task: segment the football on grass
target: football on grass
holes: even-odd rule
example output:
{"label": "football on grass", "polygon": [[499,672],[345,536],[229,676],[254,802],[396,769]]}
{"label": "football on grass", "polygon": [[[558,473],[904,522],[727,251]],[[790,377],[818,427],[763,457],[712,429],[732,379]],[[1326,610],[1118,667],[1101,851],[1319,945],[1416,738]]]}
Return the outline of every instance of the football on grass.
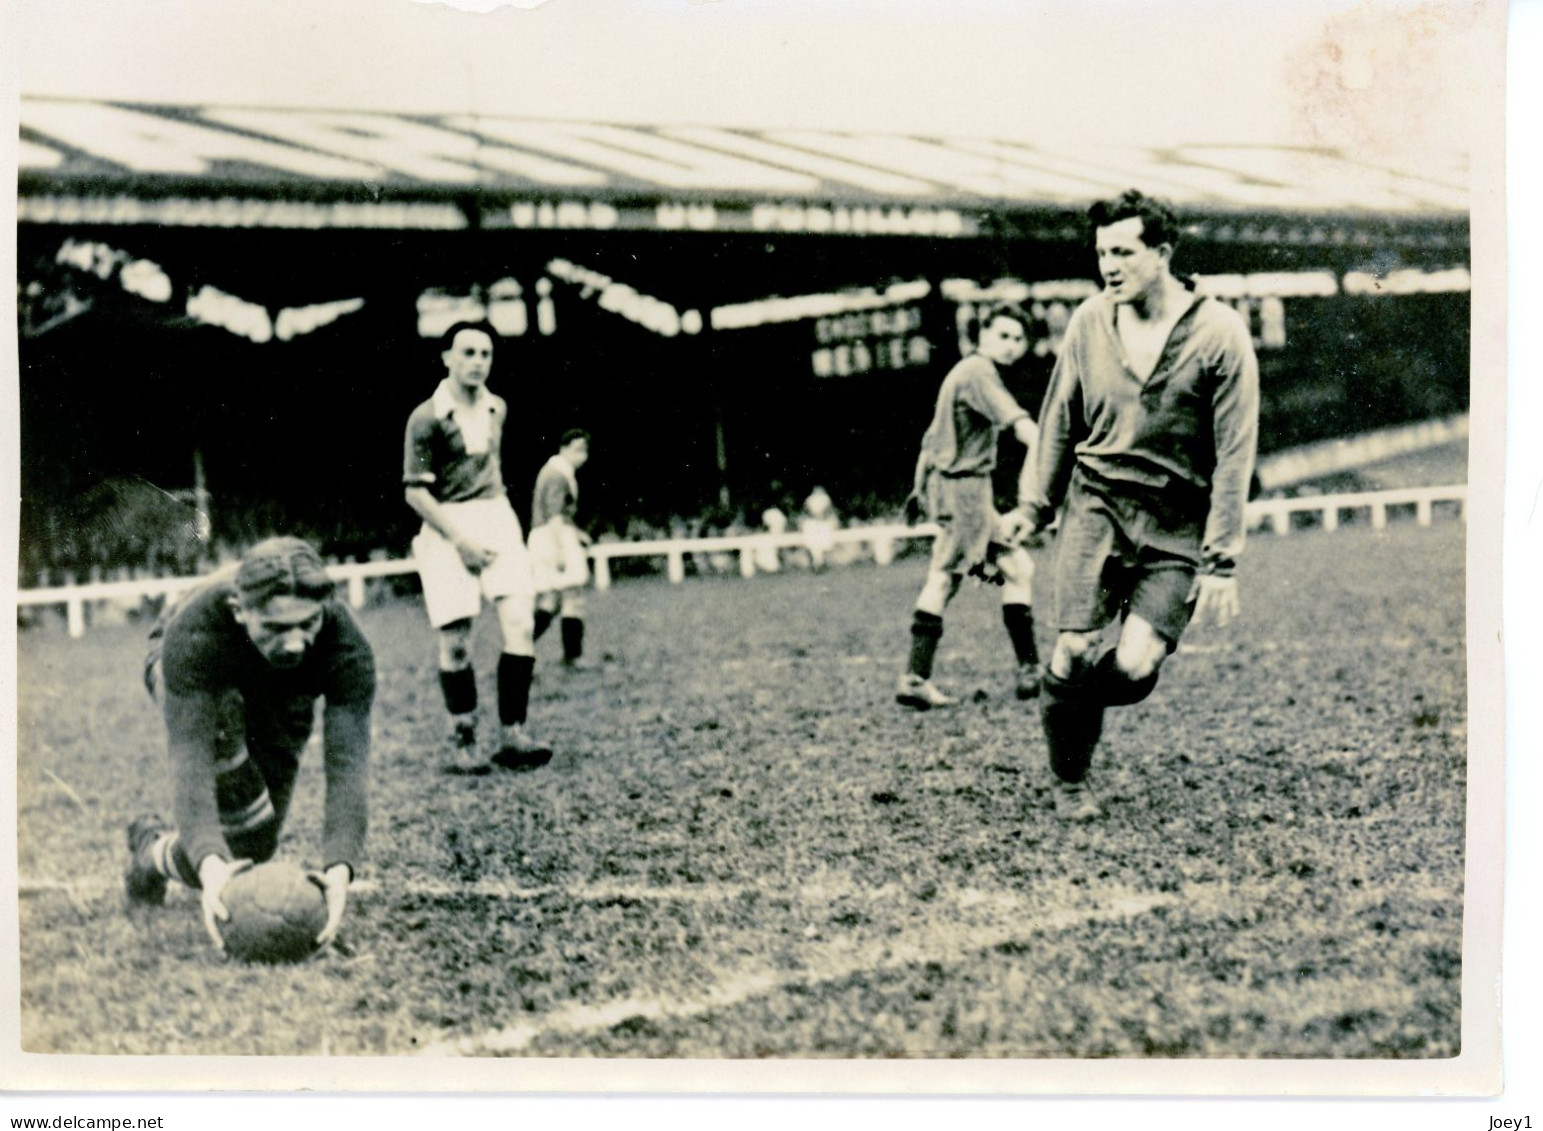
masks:
{"label": "football on grass", "polygon": [[243,962],[292,963],[308,958],[316,949],[315,938],[327,922],[326,900],[321,886],[294,864],[272,861],[241,872],[229,881],[222,896],[230,917],[221,930],[227,953]]}

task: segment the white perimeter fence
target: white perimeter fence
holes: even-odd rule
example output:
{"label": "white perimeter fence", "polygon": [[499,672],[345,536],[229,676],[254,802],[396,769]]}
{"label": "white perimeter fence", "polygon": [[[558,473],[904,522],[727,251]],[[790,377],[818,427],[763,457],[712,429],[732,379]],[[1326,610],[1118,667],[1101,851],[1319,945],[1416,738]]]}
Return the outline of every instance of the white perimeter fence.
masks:
{"label": "white perimeter fence", "polygon": [[[1437,505],[1454,504],[1456,516],[1466,519],[1466,485],[1375,492],[1261,500],[1248,504],[1247,519],[1251,530],[1266,526],[1278,536],[1291,532],[1298,514],[1316,518],[1317,527],[1327,531],[1337,530],[1346,515],[1368,514],[1371,529],[1385,529],[1391,512],[1411,512],[1418,525],[1430,526]],[[757,557],[786,549],[809,550],[810,540],[804,531],[594,544],[589,551],[597,590],[611,588],[611,561],[628,558],[665,558],[668,579],[674,584],[685,581],[687,555],[737,553],[741,576],[748,578],[758,573]],[[18,591],[17,607],[65,606],[69,636],[79,639],[87,629],[87,605],[98,602],[133,602],[180,592],[203,580],[197,576],[95,582]],[[841,528],[821,535],[819,541],[827,546],[868,544],[875,564],[889,565],[900,542],[934,537],[939,529],[932,523],[911,526],[895,524]],[[409,559],[337,564],[328,568],[331,576],[347,585],[348,598],[353,608],[363,607],[367,599],[367,580],[416,573],[415,561]]]}

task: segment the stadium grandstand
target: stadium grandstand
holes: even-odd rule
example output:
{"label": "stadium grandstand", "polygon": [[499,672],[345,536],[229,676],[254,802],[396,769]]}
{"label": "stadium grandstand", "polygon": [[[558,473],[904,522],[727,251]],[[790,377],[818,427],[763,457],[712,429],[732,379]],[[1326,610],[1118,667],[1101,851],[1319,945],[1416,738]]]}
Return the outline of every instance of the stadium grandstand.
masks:
{"label": "stadium grandstand", "polygon": [[492,384],[512,405],[504,461],[516,506],[559,433],[578,422],[595,434],[597,457],[586,475],[586,508],[600,529],[625,537],[630,519],[667,529],[678,516],[708,516],[720,526],[825,486],[847,516],[883,517],[901,501],[937,386],[984,301],[1019,299],[1036,317],[1035,344],[1014,391],[1036,403],[1070,308],[1097,287],[1080,217],[1089,202],[1134,185],[1173,200],[1188,225],[1176,264],[1237,305],[1254,329],[1264,384],[1261,451],[1267,457],[1374,430],[1462,417],[1469,400],[1469,233],[1466,165],[1458,158],[1362,159],[1350,153],[1288,147],[1052,148],[987,139],[700,127],[648,128],[591,122],[22,99],[18,232],[22,436],[22,585],[170,556],[189,512],[208,524],[197,541],[236,544],[278,526],[310,534],[337,556],[404,555],[415,523],[398,486],[402,422],[440,375],[438,335],[459,318],[487,318],[501,335]]}

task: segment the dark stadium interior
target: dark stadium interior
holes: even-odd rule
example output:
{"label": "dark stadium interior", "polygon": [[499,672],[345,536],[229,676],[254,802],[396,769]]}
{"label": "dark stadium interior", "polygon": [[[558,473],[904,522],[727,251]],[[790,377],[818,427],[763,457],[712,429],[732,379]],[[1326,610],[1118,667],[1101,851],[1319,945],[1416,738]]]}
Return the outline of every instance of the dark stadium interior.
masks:
{"label": "dark stadium interior", "polygon": [[[918,305],[932,353],[926,365],[820,378],[811,370],[812,319],[666,338],[602,308],[572,283],[554,283],[557,332],[501,340],[492,385],[511,402],[504,463],[517,509],[528,505],[528,484],[564,429],[580,423],[595,434],[595,457],[585,474],[586,509],[595,528],[622,533],[632,517],[665,529],[677,515],[723,524],[736,511],[755,523],[763,506],[794,504],[821,483],[846,515],[891,514],[908,488],[915,439],[925,427],[938,380],[956,357],[955,305],[938,294],[942,279],[1091,279],[1094,265],[1069,214],[1011,215],[977,238],[592,232],[242,231],[135,226],[19,228],[20,283],[43,302],[65,290],[91,304],[85,312],[29,334],[24,298],[21,362],[23,585],[42,567],[68,571],[140,565],[156,505],[124,506],[126,495],[192,488],[195,449],[205,466],[216,538],[235,545],[278,527],[310,534],[336,555],[404,554],[415,523],[398,484],[402,422],[441,376],[436,343],[417,336],[415,302],[427,287],[456,293],[512,275],[530,288],[559,257],[687,310],[925,279],[933,292]],[[1262,452],[1467,409],[1469,294],[1464,292],[1287,299],[1285,348],[1262,350]],[[1321,270],[1385,275],[1402,266],[1441,271],[1467,262],[1466,223],[1411,220],[1291,223],[1216,215],[1179,248],[1178,267],[1203,274]],[[288,341],[255,342],[187,317],[176,300],[160,306],[56,260],[63,240],[96,241],[159,265],[181,293],[209,285],[273,310],[362,297],[363,308]],[[1025,403],[1037,402],[1051,359],[1030,357],[1009,380]]]}

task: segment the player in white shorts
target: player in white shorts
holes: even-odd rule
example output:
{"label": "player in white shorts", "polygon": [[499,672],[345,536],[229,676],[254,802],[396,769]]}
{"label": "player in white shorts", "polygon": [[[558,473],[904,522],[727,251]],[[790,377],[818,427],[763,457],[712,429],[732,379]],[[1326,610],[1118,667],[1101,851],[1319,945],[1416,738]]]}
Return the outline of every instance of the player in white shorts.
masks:
{"label": "player in white shorts", "polygon": [[534,579],[520,524],[509,503],[501,471],[501,439],[507,412],[506,401],[485,388],[492,366],[494,336],[489,326],[461,322],[447,331],[442,357],[447,373],[430,398],[413,409],[406,430],[404,478],[406,502],[424,521],[413,545],[429,619],[439,635],[440,684],[451,719],[457,770],[476,773],[483,768],[477,752],[478,694],[471,649],[473,624],[485,598],[494,606],[502,630],[503,646],[497,673],[498,712],[502,726],[502,747],[491,761],[510,769],[529,769],[549,762],[552,750],[532,737],[526,721],[534,658]]}
{"label": "player in white shorts", "polygon": [[578,489],[576,473],[589,459],[590,434],[581,429],[572,429],[562,435],[558,453],[551,457],[538,473],[533,494],[529,547],[537,592],[534,637],[539,639],[555,619],[560,620],[564,667],[582,668],[585,616],[584,588],[589,579],[587,548],[590,539],[576,524]]}

